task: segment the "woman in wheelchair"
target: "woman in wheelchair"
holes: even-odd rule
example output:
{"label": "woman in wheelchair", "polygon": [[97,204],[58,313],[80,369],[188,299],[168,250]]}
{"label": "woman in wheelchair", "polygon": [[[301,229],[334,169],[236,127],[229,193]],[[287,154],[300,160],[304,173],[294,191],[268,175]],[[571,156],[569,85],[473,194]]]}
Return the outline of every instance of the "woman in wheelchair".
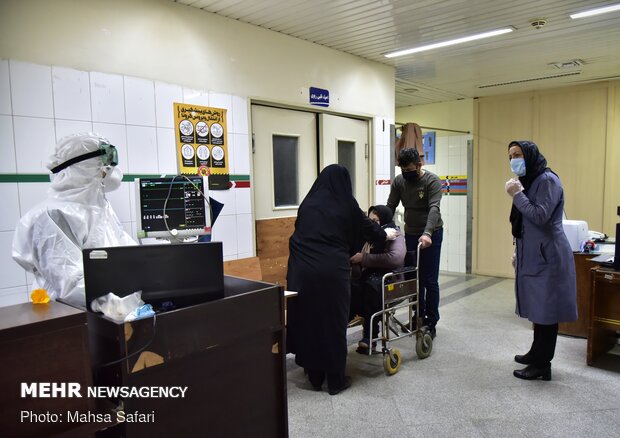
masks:
{"label": "woman in wheelchair", "polygon": [[[350,260],[355,271],[362,272],[352,278],[351,291],[352,301],[351,305],[353,314],[358,313],[363,319],[363,331],[362,338],[359,342],[357,352],[368,355],[368,350],[371,346],[370,333],[370,318],[373,313],[382,310],[382,279],[383,275],[396,269],[403,267],[406,253],[406,245],[404,237],[393,222],[393,214],[391,209],[384,205],[378,205],[369,207],[368,214],[370,219],[380,224],[382,228],[397,228],[397,235],[395,239],[386,241],[383,245],[365,243],[361,251],[352,256]],[[372,332],[373,338],[377,336],[380,317],[374,319]],[[373,349],[377,342],[372,342]]]}

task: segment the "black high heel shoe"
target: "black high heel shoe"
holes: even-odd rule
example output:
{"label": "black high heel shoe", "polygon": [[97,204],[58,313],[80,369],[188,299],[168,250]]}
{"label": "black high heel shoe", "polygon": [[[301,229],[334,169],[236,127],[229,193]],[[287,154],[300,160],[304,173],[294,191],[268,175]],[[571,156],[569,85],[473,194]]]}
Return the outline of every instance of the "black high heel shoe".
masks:
{"label": "black high heel shoe", "polygon": [[515,355],[514,360],[516,361],[515,362],[526,365],[530,365],[532,362],[532,360],[529,352],[524,355]]}
{"label": "black high heel shoe", "polygon": [[538,367],[534,365],[528,365],[527,367],[521,370],[514,370],[513,375],[518,378],[526,380],[534,380],[540,378],[545,381],[551,381],[551,366],[543,367]]}

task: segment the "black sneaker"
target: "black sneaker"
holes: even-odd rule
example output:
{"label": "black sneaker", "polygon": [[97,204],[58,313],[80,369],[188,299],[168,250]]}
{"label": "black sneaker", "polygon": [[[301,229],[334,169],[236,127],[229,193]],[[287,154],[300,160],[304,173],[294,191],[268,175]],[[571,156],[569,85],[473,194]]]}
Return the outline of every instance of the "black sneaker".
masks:
{"label": "black sneaker", "polygon": [[433,339],[435,339],[436,335],[436,328],[434,327],[428,327],[428,331],[432,338]]}

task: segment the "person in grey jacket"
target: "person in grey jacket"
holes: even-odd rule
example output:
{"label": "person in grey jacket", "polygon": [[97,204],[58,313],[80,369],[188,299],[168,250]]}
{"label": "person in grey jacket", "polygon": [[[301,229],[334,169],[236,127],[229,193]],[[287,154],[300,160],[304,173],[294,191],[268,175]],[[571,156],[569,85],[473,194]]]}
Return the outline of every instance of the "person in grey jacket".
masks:
{"label": "person in grey jacket", "polygon": [[439,272],[442,242],[443,238],[443,223],[440,210],[440,204],[442,197],[442,184],[440,178],[433,173],[422,169],[422,162],[418,150],[414,148],[406,148],[399,151],[398,164],[401,169],[401,175],[397,175],[391,184],[390,191],[386,204],[394,213],[399,203],[404,206],[405,238],[408,251],[416,251],[419,243],[421,247],[419,266],[419,299],[420,317],[434,339],[436,332],[436,325],[440,317],[439,312],[440,293],[439,286]]}
{"label": "person in grey jacket", "polygon": [[[370,339],[370,317],[376,312],[382,310],[382,279],[383,275],[396,269],[403,267],[406,253],[406,245],[404,237],[393,222],[393,211],[383,204],[369,207],[368,217],[384,229],[392,228],[397,230],[396,237],[392,240],[388,240],[381,244],[375,243],[371,245],[367,243],[361,251],[353,255],[350,259],[352,265],[359,264],[361,271],[361,277],[358,281],[352,282],[352,289],[357,288],[361,297],[361,315],[364,319],[362,340],[358,344],[358,353],[367,354],[369,349],[374,342]],[[375,338],[378,334],[378,326],[380,318],[376,318],[373,322],[372,337]]]}
{"label": "person in grey jacket", "polygon": [[513,263],[515,269],[516,313],[534,324],[533,344],[527,354],[515,356],[515,361],[528,366],[523,369],[514,371],[514,377],[530,380],[536,379],[551,380],[551,361],[554,355],[559,322],[568,322],[577,320],[575,265],[571,248],[562,227],[562,219],[564,204],[563,188],[557,175],[547,167],[547,162],[535,143],[528,141],[511,141],[508,146],[511,169],[520,178],[506,181],[505,188],[513,203],[510,218],[516,248]]}

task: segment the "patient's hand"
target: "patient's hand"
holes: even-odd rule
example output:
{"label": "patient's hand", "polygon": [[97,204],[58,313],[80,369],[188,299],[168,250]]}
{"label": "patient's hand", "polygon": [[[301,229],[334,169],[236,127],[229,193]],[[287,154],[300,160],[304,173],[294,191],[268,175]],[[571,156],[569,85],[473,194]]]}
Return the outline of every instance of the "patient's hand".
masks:
{"label": "patient's hand", "polygon": [[359,252],[350,257],[350,262],[353,264],[361,264],[363,259],[363,254],[360,252]]}

